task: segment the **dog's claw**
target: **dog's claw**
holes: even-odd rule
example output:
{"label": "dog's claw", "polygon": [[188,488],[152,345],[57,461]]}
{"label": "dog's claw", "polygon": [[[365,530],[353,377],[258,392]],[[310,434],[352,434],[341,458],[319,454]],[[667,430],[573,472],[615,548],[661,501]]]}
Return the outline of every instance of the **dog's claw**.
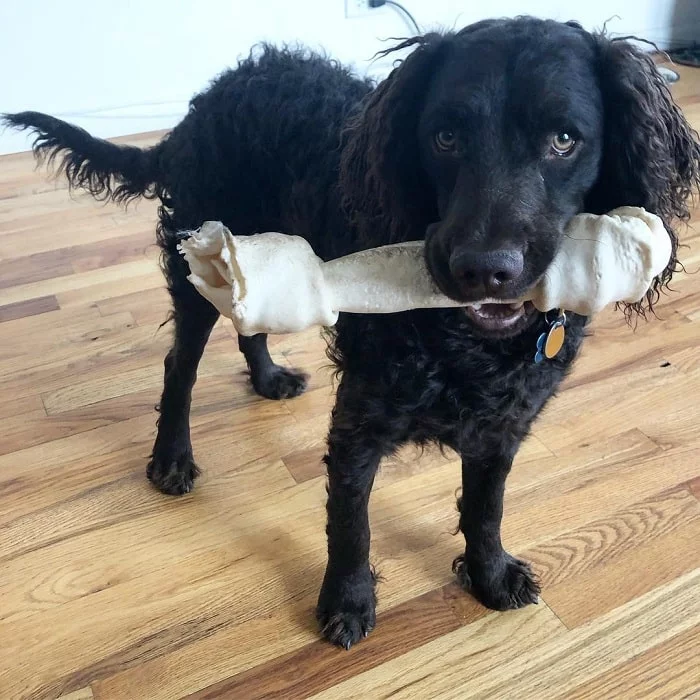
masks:
{"label": "dog's claw", "polygon": [[192,491],[194,485],[194,481],[200,472],[192,457],[191,453],[186,453],[177,458],[162,457],[158,454],[154,453],[149,461],[147,469],[147,476],[154,486],[167,495],[184,495]]}
{"label": "dog's claw", "polygon": [[350,576],[335,577],[326,573],[316,609],[316,614],[323,636],[330,642],[347,650],[368,636],[375,626],[376,618],[376,595],[375,591],[376,575],[372,567],[368,567]]}
{"label": "dog's claw", "polygon": [[319,620],[322,625],[322,634],[327,640],[336,645],[348,650],[355,644],[368,636],[374,626],[373,622],[369,619],[363,619],[363,616],[374,617],[374,610],[363,613],[337,613],[328,619],[324,624],[323,616],[319,614]]}

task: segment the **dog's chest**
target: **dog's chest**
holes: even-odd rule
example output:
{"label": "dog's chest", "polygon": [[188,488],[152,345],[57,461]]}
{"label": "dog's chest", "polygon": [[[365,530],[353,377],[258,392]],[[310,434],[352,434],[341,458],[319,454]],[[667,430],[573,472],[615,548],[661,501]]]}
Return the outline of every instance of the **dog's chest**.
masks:
{"label": "dog's chest", "polygon": [[532,342],[532,349],[526,341],[506,353],[502,347],[466,342],[462,348],[454,347],[435,356],[420,369],[414,369],[422,375],[422,385],[432,389],[424,394],[424,403],[414,412],[412,424],[413,438],[419,441],[436,439],[450,444],[466,433],[474,433],[500,425],[505,430],[514,427],[529,425],[565,377],[577,353],[583,334],[581,328],[574,328],[559,358],[535,364],[536,338]]}
{"label": "dog's chest", "polygon": [[582,339],[585,319],[573,316],[567,329],[565,345],[555,359],[536,364],[537,339],[548,327],[544,318],[516,338],[499,342],[482,340],[475,336],[464,322],[462,314],[452,310],[429,310],[396,315],[390,318],[382,316],[341,315],[331,354],[364,405],[370,409],[371,421],[396,428],[403,439],[425,442],[436,441],[455,447],[466,434],[477,435],[490,431],[512,429],[518,432],[529,424],[563,379],[575,358]]}
{"label": "dog's chest", "polygon": [[552,368],[536,366],[532,363],[524,363],[497,371],[487,371],[468,373],[460,372],[458,368],[446,368],[440,371],[440,381],[434,375],[431,381],[434,391],[414,413],[415,430],[428,436],[433,431],[443,432],[446,428],[460,434],[470,425],[518,422],[531,420],[554,391],[564,372],[552,372]]}

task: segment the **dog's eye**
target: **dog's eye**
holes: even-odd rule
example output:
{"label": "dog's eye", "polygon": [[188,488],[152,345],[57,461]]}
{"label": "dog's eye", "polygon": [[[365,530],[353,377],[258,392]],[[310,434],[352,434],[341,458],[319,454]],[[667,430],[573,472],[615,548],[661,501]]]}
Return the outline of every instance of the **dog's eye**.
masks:
{"label": "dog's eye", "polygon": [[455,149],[457,141],[456,135],[452,130],[444,129],[435,133],[434,137],[434,141],[436,149],[443,152],[453,151]]}
{"label": "dog's eye", "polygon": [[576,145],[576,140],[572,135],[567,132],[559,132],[552,137],[551,142],[551,149],[554,154],[558,156],[566,156],[571,154]]}

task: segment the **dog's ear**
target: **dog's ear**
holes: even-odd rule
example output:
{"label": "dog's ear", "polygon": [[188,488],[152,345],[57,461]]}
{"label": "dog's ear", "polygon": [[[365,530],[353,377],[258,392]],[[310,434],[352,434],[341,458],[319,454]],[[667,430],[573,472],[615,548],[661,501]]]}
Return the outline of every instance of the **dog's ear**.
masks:
{"label": "dog's ear", "polygon": [[650,56],[624,40],[611,40],[604,36],[595,36],[599,78],[605,111],[603,156],[600,176],[586,203],[586,210],[595,213],[604,213],[616,207],[625,205],[642,207],[662,218],[671,237],[673,253],[668,267],[655,281],[644,302],[627,308],[642,314],[653,307],[662,288],[670,282],[672,274],[679,266],[677,255],[678,241],[677,224],[689,220],[692,197],[700,185],[700,146],[697,133],[693,130],[675,103],[667,86]]}
{"label": "dog's ear", "polygon": [[429,34],[406,40],[389,51],[416,47],[367,98],[356,117],[350,123],[344,135],[340,180],[344,208],[359,230],[360,237],[366,244],[387,243],[424,237],[425,226],[437,217],[434,193],[421,167],[417,139],[418,120],[428,86],[447,41],[442,35]]}

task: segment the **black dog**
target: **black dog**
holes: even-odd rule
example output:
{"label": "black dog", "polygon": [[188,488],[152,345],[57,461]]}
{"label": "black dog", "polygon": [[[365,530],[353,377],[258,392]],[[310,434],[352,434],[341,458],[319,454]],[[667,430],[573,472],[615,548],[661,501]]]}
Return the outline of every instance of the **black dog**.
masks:
{"label": "black dog", "polygon": [[[71,185],[121,203],[140,196],[160,198],[158,238],[174,307],[175,343],[166,358],[159,424],[147,476],[166,494],[189,492],[197,472],[189,439],[189,406],[198,363],[218,313],[186,281],[187,267],[176,249],[179,232],[215,218],[238,234],[274,230],[305,236],[325,259],[381,244],[425,238],[429,269],[444,292],[463,302],[515,299],[538,281],[560,245],[565,224],[578,212],[602,213],[622,205],[642,206],[663,218],[673,242],[673,258],[643,302],[626,309],[641,314],[652,307],[677,265],[675,225],[689,216],[687,199],[700,182],[700,145],[649,59],[629,43],[587,33],[579,25],[523,18],[480,22],[457,33],[432,34],[403,42],[414,51],[375,89],[324,57],[269,47],[219,78],[192,102],[188,115],[161,143],[149,150],[115,146],[49,116],[32,112],[6,116],[7,124],[37,131],[36,155],[58,157]],[[316,612],[326,638],[347,648],[367,634],[375,624],[375,577],[369,561],[368,499],[379,461],[406,441],[436,442],[460,452],[463,461],[459,524],[469,546],[454,564],[461,583],[488,607],[501,610],[535,602],[539,589],[527,564],[505,553],[500,537],[504,484],[514,457],[534,419],[569,369],[583,338],[586,318],[571,317],[564,349],[554,361],[533,364],[537,337],[547,328],[545,318],[530,305],[484,303],[461,309],[418,311],[390,316],[342,316],[330,337],[329,352],[342,376],[328,440],[328,564]],[[305,376],[274,365],[262,335],[239,339],[257,393],[270,398],[292,397],[304,391]]]}

